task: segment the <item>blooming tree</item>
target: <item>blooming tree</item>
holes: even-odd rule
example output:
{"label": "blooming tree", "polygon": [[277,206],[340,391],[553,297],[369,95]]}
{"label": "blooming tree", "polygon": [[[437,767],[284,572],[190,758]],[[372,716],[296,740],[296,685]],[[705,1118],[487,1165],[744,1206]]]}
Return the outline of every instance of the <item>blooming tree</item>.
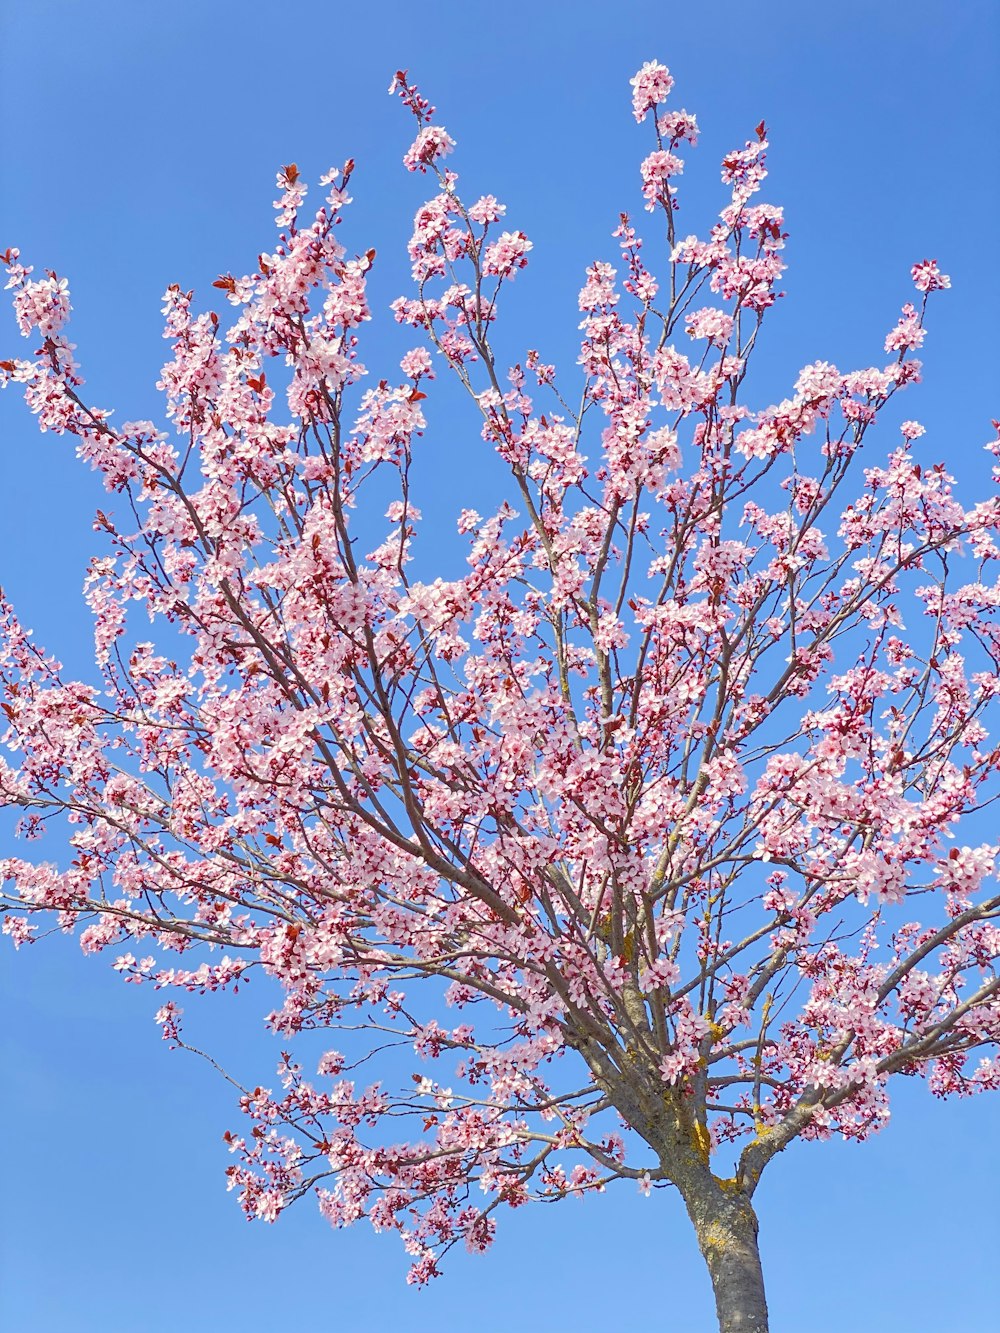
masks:
{"label": "blooming tree", "polygon": [[[446,160],[455,144],[404,72],[392,84],[418,125],[404,165],[434,183],[409,242],[414,286],[392,309],[413,340],[396,376],[361,364],[371,250],[351,258],[337,237],[354,164],[324,176],[325,204],[304,218],[305,187],[293,165],[279,173],[278,242],[250,274],[215,281],[233,313],[195,312],[190,293],[170,287],[164,310],[172,351],[161,377],[171,431],[89,406],[64,328],[70,308],[66,283],[6,257],[19,327],[41,344],[34,356],[1,363],[47,431],[71,434],[113,498],[94,523],[106,544],[86,576],[100,681],[69,681],[3,602],[1,668],[6,732],[0,791],[27,845],[55,838],[53,851],[2,859],[4,930],[21,946],[51,917],[130,981],[174,992],[234,989],[257,970],[277,998],[266,1022],[286,1039],[277,1086],[241,1090],[248,1129],[229,1134],[231,1183],[248,1215],[270,1220],[308,1191],[335,1227],[362,1219],[400,1233],[422,1284],[454,1243],[485,1250],[501,1207],[600,1191],[616,1181],[679,1191],[711,1274],[722,1330],[765,1330],[767,1318],[752,1197],[766,1165],[794,1139],[865,1138],[887,1122],[892,1075],[919,1075],[938,1096],[995,1089],[1000,1081],[998,844],[976,840],[976,814],[996,793],[1000,501],[960,504],[947,469],[924,456],[912,419],[886,456],[868,457],[868,434],[897,391],[918,380],[927,296],[950,284],[932,260],[912,268],[916,295],[883,342],[890,362],[846,373],[823,361],[805,366],[784,402],[752,409],[743,380],[784,269],[782,209],[756,200],[765,175],[766,127],[721,163],[726,205],[705,235],[679,233],[677,182],[699,131],[693,114],[669,108],[671,74],[650,62],[632,80],[634,114],[654,141],[640,174],[655,245],[621,214],[617,264],[594,262],[579,297],[581,351],[573,388],[532,348],[504,372],[493,334],[506,291],[533,249],[491,194],[467,203]],[[412,496],[431,385],[445,371],[459,379],[510,482],[493,513],[457,513],[468,565],[459,577],[418,581],[420,515]],[[314,1071],[295,1055],[312,1029],[339,1034]],[[156,1015],[166,1038],[183,1046],[180,1007],[169,998]],[[389,1045],[411,1046],[423,1072],[401,1075]]]}

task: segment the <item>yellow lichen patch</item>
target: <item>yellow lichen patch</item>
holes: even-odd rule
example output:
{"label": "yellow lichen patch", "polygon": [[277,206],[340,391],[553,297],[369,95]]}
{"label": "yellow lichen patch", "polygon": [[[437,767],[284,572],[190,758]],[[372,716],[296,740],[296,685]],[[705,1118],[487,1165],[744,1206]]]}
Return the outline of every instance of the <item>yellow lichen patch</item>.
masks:
{"label": "yellow lichen patch", "polygon": [[720,1251],[726,1248],[731,1242],[731,1236],[727,1228],[717,1222],[712,1222],[701,1231],[699,1235],[700,1248],[703,1252],[712,1251]]}
{"label": "yellow lichen patch", "polygon": [[695,1122],[691,1131],[691,1137],[692,1145],[707,1166],[713,1146],[710,1134],[706,1126],[699,1122]]}
{"label": "yellow lichen patch", "polygon": [[724,1191],[728,1193],[737,1194],[741,1193],[741,1185],[735,1176],[731,1177],[725,1178],[714,1177],[719,1187]]}
{"label": "yellow lichen patch", "polygon": [[777,1132],[778,1126],[773,1126],[759,1125],[756,1129],[755,1137],[750,1146],[758,1143],[762,1143]]}

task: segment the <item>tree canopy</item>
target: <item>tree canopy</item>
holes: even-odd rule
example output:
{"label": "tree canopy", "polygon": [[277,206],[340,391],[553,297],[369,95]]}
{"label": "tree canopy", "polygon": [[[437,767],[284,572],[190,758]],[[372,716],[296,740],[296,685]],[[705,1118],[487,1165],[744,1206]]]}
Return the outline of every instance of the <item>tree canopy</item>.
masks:
{"label": "tree canopy", "polygon": [[[339,239],[354,163],[323,177],[324,203],[310,215],[297,166],[279,172],[278,241],[251,272],[214,281],[230,312],[198,311],[192,293],[169,288],[163,307],[172,353],[161,374],[168,430],[88,404],[66,330],[68,283],[5,254],[18,322],[38,351],[0,364],[48,432],[72,435],[112,497],[94,522],[105,544],[87,574],[100,678],[69,681],[4,600],[0,660],[9,762],[0,760],[0,797],[19,810],[26,854],[2,859],[4,930],[20,945],[53,916],[131,981],[175,992],[231,989],[261,970],[281,988],[267,1024],[288,1039],[278,1086],[242,1089],[248,1128],[230,1136],[232,1182],[248,1215],[270,1220],[307,1192],[336,1227],[362,1219],[403,1236],[415,1283],[434,1277],[448,1247],[487,1248],[501,1207],[602,1190],[617,1180],[680,1191],[712,1275],[722,1329],[767,1327],[752,1197],[764,1167],[793,1139],[864,1138],[886,1123],[892,1075],[920,1075],[937,1096],[994,1090],[1000,1080],[996,855],[975,817],[996,795],[1000,503],[962,503],[947,466],[928,457],[913,419],[877,454],[869,437],[897,393],[918,381],[928,297],[950,283],[932,259],[912,266],[914,293],[883,340],[888,363],[845,372],[825,361],[806,365],[780,404],[753,406],[750,363],[781,289],[783,211],[760,200],[768,143],[765,123],[722,163],[725,205],[703,233],[681,234],[677,181],[699,134],[695,116],[672,108],[669,71],[651,61],[632,80],[633,112],[652,140],[640,172],[649,236],[623,212],[615,262],[592,263],[579,297],[579,367],[558,373],[525,338],[520,362],[505,369],[494,350],[507,287],[528,265],[533,245],[491,194],[465,201],[450,163],[454,142],[403,70],[392,81],[418,131],[403,163],[432,184],[409,243],[414,287],[392,307],[414,342],[397,369],[380,364],[365,286],[376,252],[349,253]],[[445,374],[465,387],[480,439],[507,467],[508,487],[487,516],[462,506],[461,478],[447,478],[468,560],[461,576],[418,580],[421,516],[413,497],[428,403]],[[300,1032],[336,1033],[315,1074],[294,1055]],[[168,998],[157,1015],[166,1038],[183,1045],[182,1008]],[[387,1049],[411,1048],[422,1071],[400,1082]]]}

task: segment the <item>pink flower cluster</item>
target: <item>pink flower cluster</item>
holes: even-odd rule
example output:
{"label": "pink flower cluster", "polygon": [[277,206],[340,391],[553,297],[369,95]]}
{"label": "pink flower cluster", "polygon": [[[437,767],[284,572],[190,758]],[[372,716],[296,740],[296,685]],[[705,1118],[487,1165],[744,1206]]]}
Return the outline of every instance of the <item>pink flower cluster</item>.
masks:
{"label": "pink flower cluster", "polygon": [[651,61],[645,63],[630,82],[633,90],[632,106],[635,119],[640,123],[650,111],[665,102],[673,86],[674,81],[667,68],[658,62]]}

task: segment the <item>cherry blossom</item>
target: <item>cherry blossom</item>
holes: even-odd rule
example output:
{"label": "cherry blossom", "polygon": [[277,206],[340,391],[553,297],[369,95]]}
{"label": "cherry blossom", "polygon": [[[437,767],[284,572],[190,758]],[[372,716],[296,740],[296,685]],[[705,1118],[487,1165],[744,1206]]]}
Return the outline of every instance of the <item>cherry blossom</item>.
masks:
{"label": "cherry blossom", "polygon": [[674,81],[667,68],[658,62],[650,61],[645,63],[630,82],[633,89],[633,110],[636,121],[641,122],[650,110],[665,102],[673,87]]}

